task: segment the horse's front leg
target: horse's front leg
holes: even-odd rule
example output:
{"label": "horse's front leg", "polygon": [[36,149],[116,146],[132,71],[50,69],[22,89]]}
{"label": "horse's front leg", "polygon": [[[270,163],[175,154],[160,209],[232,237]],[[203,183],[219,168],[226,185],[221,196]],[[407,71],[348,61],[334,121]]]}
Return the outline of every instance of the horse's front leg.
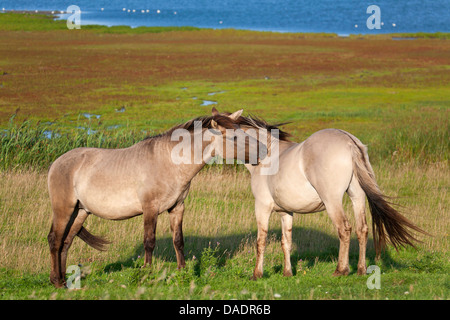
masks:
{"label": "horse's front leg", "polygon": [[264,204],[256,200],[255,205],[255,211],[257,223],[258,230],[257,239],[257,253],[256,264],[253,275],[253,279],[255,280],[263,276],[263,266],[264,254],[268,229],[270,215],[272,211],[272,207]]}
{"label": "horse's front leg", "polygon": [[173,208],[169,210],[170,223],[170,227],[173,235],[173,243],[176,253],[178,269],[184,268],[185,266],[184,246],[184,242],[182,228],[182,223],[184,211],[185,208],[184,203],[180,203]]}
{"label": "horse's front leg", "polygon": [[155,247],[156,239],[155,234],[156,236],[156,232],[157,218],[159,213],[157,209],[153,206],[149,204],[149,205],[145,206],[143,211],[144,225],[144,240],[145,258],[144,267],[151,266],[152,262],[152,254]]}

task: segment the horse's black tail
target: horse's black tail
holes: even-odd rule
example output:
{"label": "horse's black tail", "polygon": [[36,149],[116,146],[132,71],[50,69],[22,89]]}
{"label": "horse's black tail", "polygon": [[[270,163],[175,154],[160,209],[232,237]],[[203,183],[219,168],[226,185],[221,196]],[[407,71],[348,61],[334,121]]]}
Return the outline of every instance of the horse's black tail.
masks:
{"label": "horse's black tail", "polygon": [[397,251],[400,246],[404,247],[408,245],[415,247],[414,242],[419,242],[411,232],[411,230],[421,233],[429,235],[428,233],[415,225],[396,210],[386,198],[387,198],[380,190],[376,182],[373,170],[369,161],[366,146],[361,143],[356,137],[350,136],[354,142],[353,153],[354,173],[357,178],[360,185],[364,191],[368,200],[369,205],[372,217],[374,244],[377,258],[385,247],[387,242],[390,242]]}
{"label": "horse's black tail", "polygon": [[94,235],[89,232],[86,228],[82,227],[78,233],[77,236],[85,242],[90,246],[100,251],[105,251],[107,250],[106,246],[111,243],[111,242],[103,238]]}

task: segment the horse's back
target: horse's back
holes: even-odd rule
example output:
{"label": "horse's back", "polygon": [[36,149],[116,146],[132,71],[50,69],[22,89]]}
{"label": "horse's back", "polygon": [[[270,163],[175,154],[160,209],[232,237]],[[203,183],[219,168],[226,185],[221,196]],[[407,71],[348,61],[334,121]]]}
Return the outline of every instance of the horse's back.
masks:
{"label": "horse's back", "polygon": [[50,184],[72,183],[76,171],[78,171],[83,165],[87,157],[89,162],[94,162],[96,157],[92,157],[101,150],[107,150],[105,149],[89,148],[83,147],[73,149],[65,153],[59,157],[53,162],[49,168],[48,173],[48,182],[50,187]]}

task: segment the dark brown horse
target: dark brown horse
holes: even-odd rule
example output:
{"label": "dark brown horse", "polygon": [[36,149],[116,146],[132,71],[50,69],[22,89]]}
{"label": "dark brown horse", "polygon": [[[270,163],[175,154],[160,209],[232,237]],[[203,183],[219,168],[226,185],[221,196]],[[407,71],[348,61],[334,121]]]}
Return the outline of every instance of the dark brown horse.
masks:
{"label": "dark brown horse", "polygon": [[[152,261],[152,253],[155,247],[155,233],[158,215],[165,211],[169,212],[174,247],[176,252],[178,267],[185,267],[182,225],[184,203],[192,179],[213,156],[237,159],[245,162],[258,157],[258,145],[255,139],[236,129],[234,120],[242,114],[241,110],[233,114],[223,115],[214,114],[210,116],[197,118],[175,127],[160,135],[148,138],[128,148],[119,149],[77,148],[62,155],[51,166],[48,173],[48,185],[53,213],[53,220],[48,239],[51,255],[51,267],[50,280],[57,288],[65,285],[66,262],[68,250],[75,236],[79,237],[94,248],[101,250],[109,242],[88,232],[82,225],[90,213],[103,218],[113,220],[127,219],[143,214],[144,226],[145,265],[150,265]],[[179,151],[184,151],[182,157]]]}

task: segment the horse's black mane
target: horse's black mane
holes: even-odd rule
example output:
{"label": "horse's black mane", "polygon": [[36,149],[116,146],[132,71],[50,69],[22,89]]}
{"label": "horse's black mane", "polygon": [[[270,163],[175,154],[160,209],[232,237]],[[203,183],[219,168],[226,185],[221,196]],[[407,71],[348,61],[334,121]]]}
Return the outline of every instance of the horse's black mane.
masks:
{"label": "horse's black mane", "polygon": [[218,125],[228,129],[234,129],[240,126],[244,126],[257,129],[265,129],[270,132],[272,130],[278,130],[279,134],[278,139],[284,141],[289,141],[290,134],[280,129],[279,127],[290,122],[286,122],[277,124],[269,124],[264,120],[255,116],[249,116],[247,117],[241,116],[235,120],[228,117],[231,113],[226,112],[210,116],[203,116],[192,119],[182,124],[177,125],[162,133],[153,136],[149,136],[144,139],[145,140],[169,136],[175,129],[185,129],[189,131],[193,131],[196,125],[201,122],[201,128],[212,129],[212,120],[216,121]]}
{"label": "horse's black mane", "polygon": [[174,130],[179,129],[185,129],[189,131],[193,131],[196,126],[200,121],[201,125],[201,128],[212,129],[212,120],[216,121],[217,124],[227,129],[233,129],[238,128],[234,121],[227,116],[228,115],[218,114],[220,115],[204,116],[198,117],[190,120],[183,124],[179,124],[164,132],[153,136],[149,136],[143,139],[145,140],[163,137],[169,136]]}
{"label": "horse's black mane", "polygon": [[245,126],[257,129],[260,128],[266,129],[270,133],[271,130],[278,130],[279,134],[279,135],[278,139],[282,141],[291,141],[288,139],[292,136],[290,134],[280,129],[279,127],[289,123],[291,122],[287,122],[275,124],[270,124],[268,123],[264,120],[255,116],[249,116],[247,117],[241,116],[236,120],[236,124],[237,124],[241,126]]}

